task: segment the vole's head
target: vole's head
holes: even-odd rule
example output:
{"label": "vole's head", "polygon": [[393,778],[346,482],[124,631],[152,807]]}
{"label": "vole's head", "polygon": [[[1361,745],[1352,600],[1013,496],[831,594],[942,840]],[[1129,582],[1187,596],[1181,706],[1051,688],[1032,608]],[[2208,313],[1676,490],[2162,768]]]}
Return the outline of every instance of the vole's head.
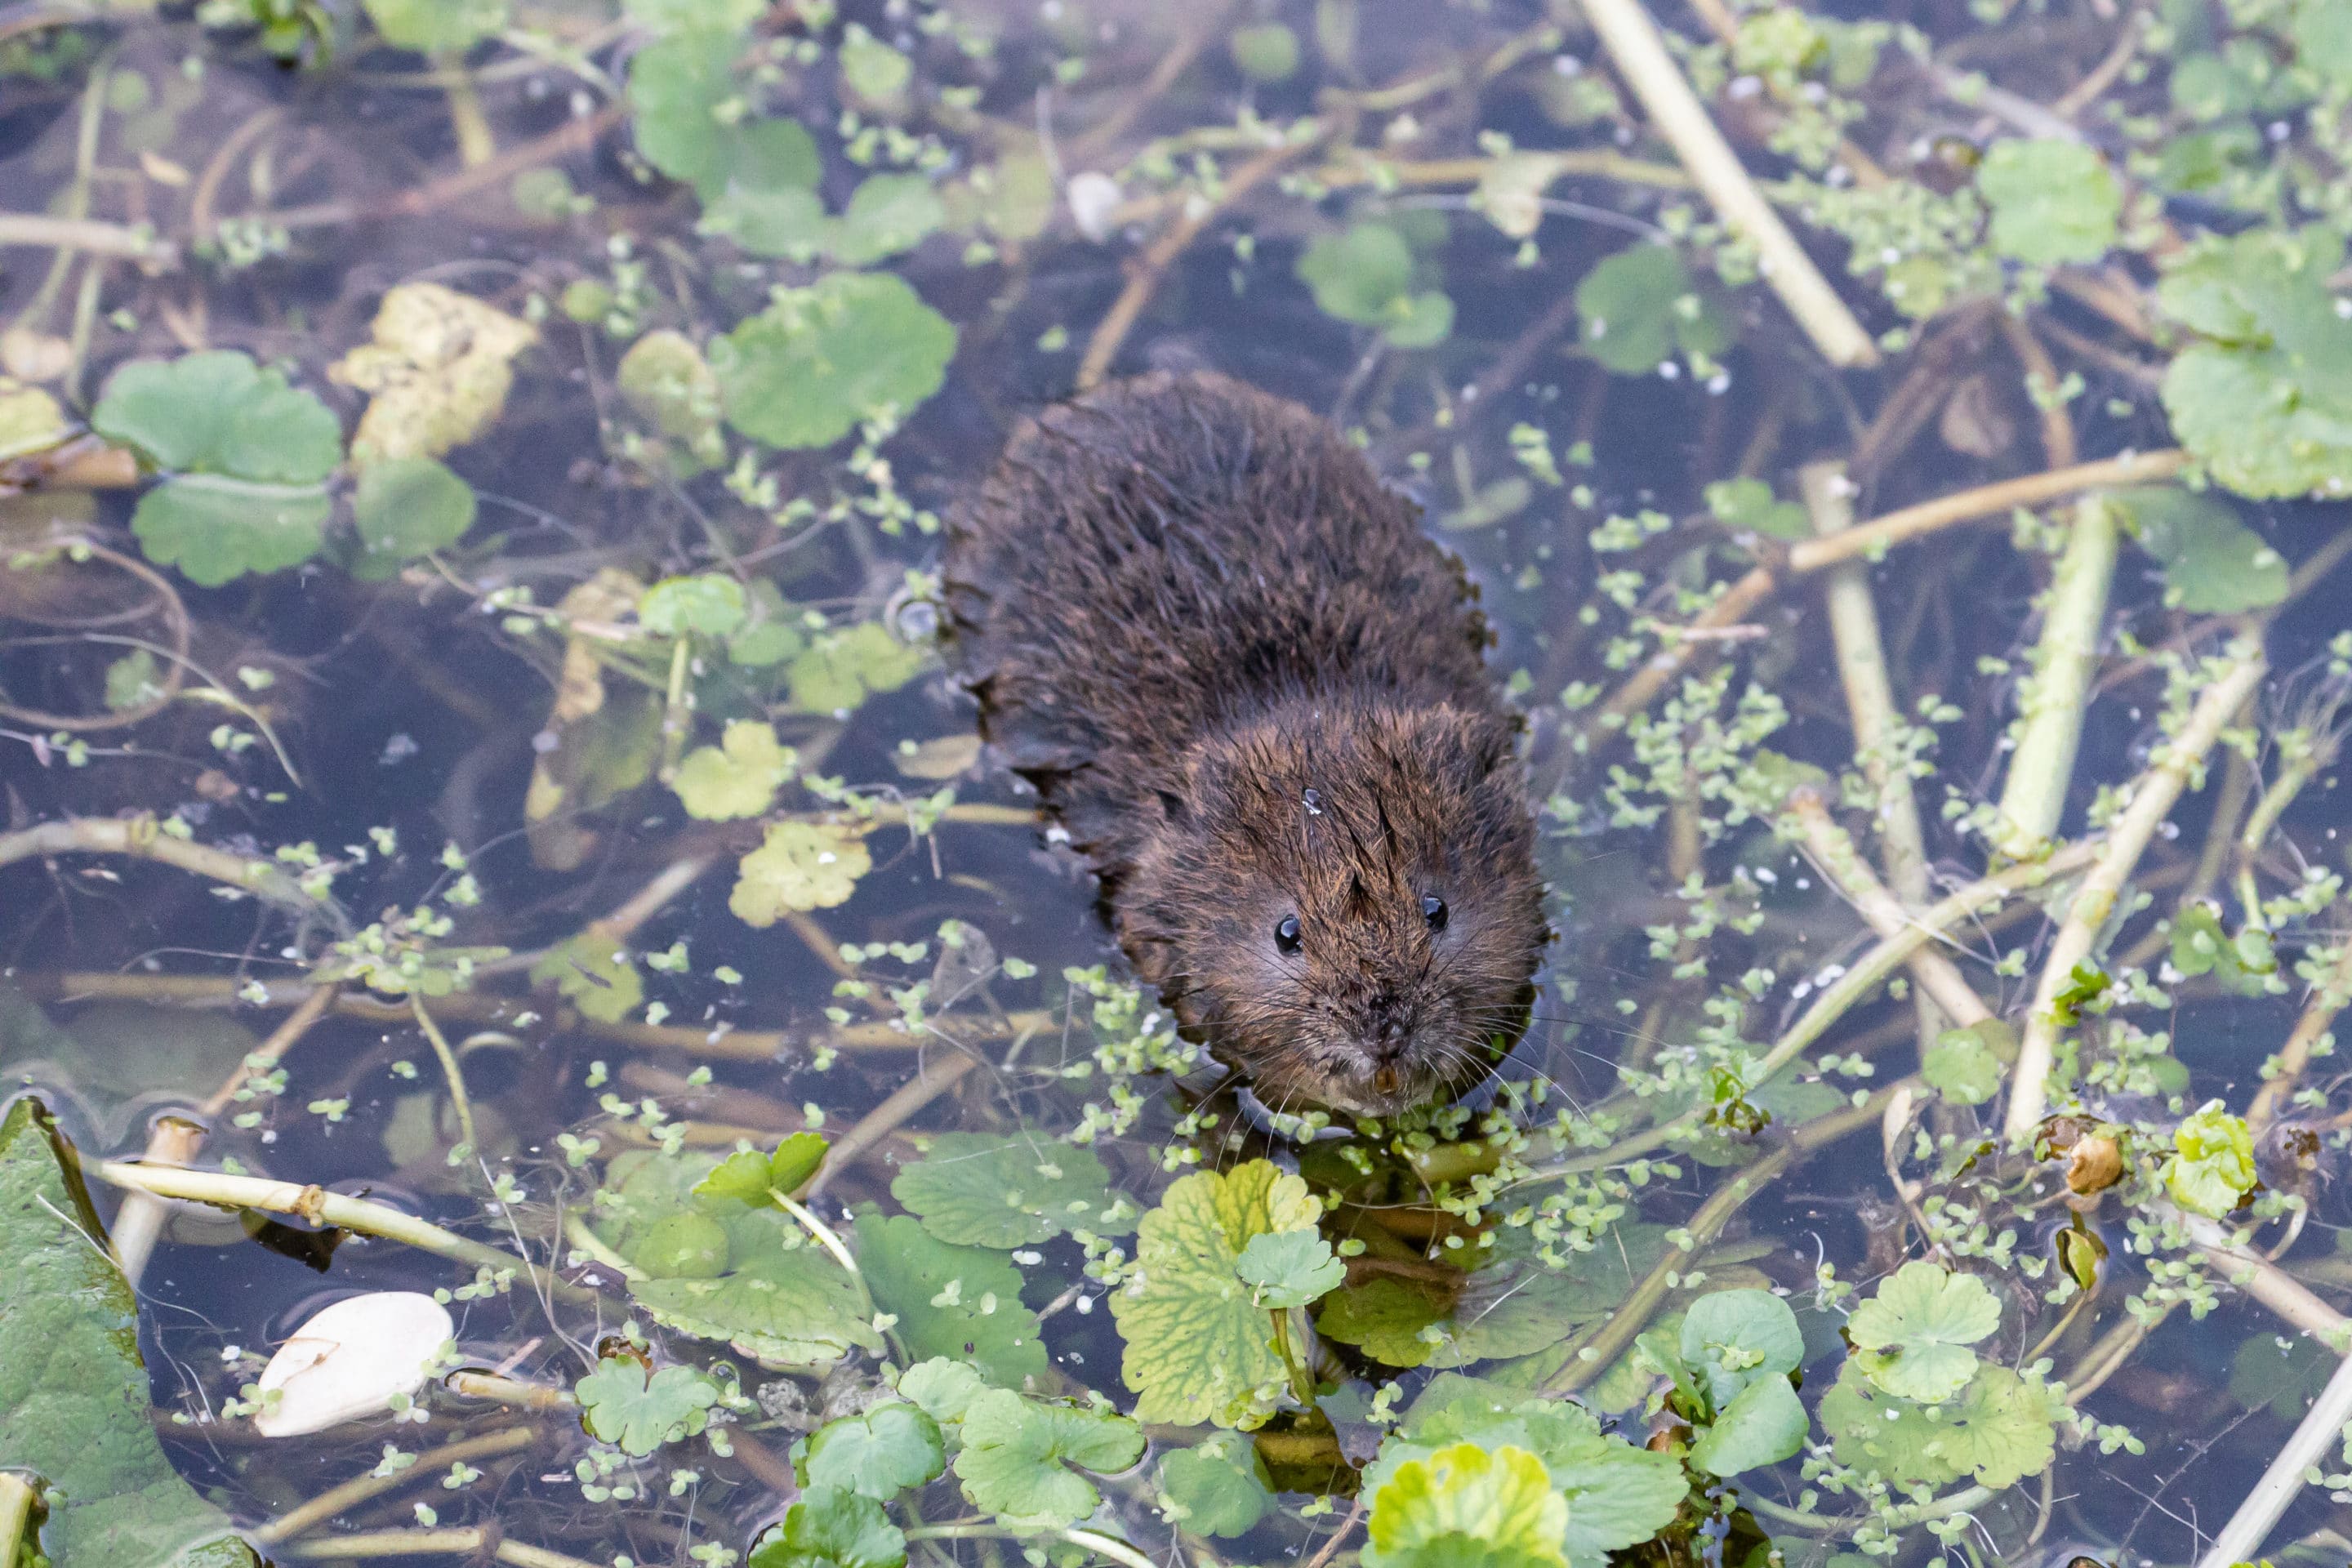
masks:
{"label": "vole's head", "polygon": [[1159,983],[1179,1017],[1277,1110],[1317,1104],[1362,1114],[1389,1115],[1479,1080],[1524,1026],[1545,931],[1524,782],[1507,721],[1448,707],[1404,708],[1376,702],[1318,708],[1300,701],[1201,744],[1159,795],[1160,823],[1145,835],[1129,880],[1114,897],[1124,940],[1146,977]]}

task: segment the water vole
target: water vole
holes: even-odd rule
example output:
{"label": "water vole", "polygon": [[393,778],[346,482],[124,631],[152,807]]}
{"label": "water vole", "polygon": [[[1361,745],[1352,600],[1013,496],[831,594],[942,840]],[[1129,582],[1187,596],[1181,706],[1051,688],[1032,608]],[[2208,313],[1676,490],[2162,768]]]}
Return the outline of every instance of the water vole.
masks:
{"label": "water vole", "polygon": [[1039,790],[1099,876],[1107,911],[1125,952],[1184,1026],[1276,1107],[1309,1102],[1385,1115],[1477,1080],[1524,1025],[1545,930],[1517,730],[1482,661],[1488,633],[1459,564],[1420,532],[1412,504],[1384,489],[1363,458],[1308,410],[1214,374],[1155,374],[1100,388],[1023,424],[994,470],[951,518],[944,574],[960,659],[982,703],[982,731]]}

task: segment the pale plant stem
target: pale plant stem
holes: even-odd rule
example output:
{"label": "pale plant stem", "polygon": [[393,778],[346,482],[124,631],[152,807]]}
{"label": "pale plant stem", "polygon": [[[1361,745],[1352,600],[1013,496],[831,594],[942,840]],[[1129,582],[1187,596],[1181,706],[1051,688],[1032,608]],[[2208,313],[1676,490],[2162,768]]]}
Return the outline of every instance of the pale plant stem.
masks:
{"label": "pale plant stem", "polygon": [[2015,858],[2029,856],[2055,836],[2068,798],[2119,548],[2120,526],[2116,511],[2100,495],[2091,494],[2079,501],[2047,595],[2042,634],[2028,658],[2030,669],[2020,690],[2021,723],[1991,837],[1997,849]]}
{"label": "pale plant stem", "polygon": [[0,1565],[12,1568],[21,1555],[19,1548],[31,1514],[35,1495],[29,1483],[13,1472],[0,1470]]}
{"label": "pale plant stem", "polygon": [[440,78],[461,163],[470,170],[489,163],[497,154],[496,141],[473,79],[459,54],[440,53],[428,57]]}
{"label": "pale plant stem", "polygon": [[[340,988],[331,984],[318,987],[248,1056],[200,1109],[206,1121],[217,1120],[236,1100],[236,1092],[257,1073],[268,1071],[332,1006]],[[126,1281],[136,1289],[168,1213],[163,1201],[146,1193],[127,1193],[110,1232],[110,1242]],[[148,1165],[186,1165],[201,1152],[209,1131],[205,1126],[182,1118],[166,1116],[154,1125],[142,1157]]]}
{"label": "pale plant stem", "polygon": [[2315,745],[2291,761],[2255,803],[2240,835],[2235,852],[2235,877],[2243,920],[2260,927],[2264,921],[2252,867],[2282,814],[2313,777],[2335,762],[2337,747],[2332,743]]}
{"label": "pale plant stem", "polygon": [[518,1274],[570,1300],[585,1303],[600,1300],[595,1294],[541,1270],[523,1258],[463,1237],[388,1206],[294,1183],[214,1172],[151,1167],[129,1162],[108,1161],[92,1168],[99,1178],[116,1187],[227,1208],[248,1208],[294,1215],[315,1225],[339,1227],[410,1246],[468,1266]]}
{"label": "pale plant stem", "polygon": [[1879,552],[1952,525],[1990,518],[2005,518],[2019,507],[2030,507],[2093,489],[2157,483],[2179,473],[2189,461],[2185,451],[2167,449],[2148,453],[2130,454],[2006,480],[1939,498],[1885,514],[1832,537],[1802,541],[1790,547],[1787,564],[1791,572],[1802,575],[1852,557],[1875,558]]}
{"label": "pale plant stem", "polygon": [[[1874,795],[1873,816],[1887,881],[1904,904],[1915,910],[1927,902],[1929,886],[1925,836],[1908,772],[1902,754],[1899,710],[1885,660],[1883,636],[1866,564],[1847,561],[1825,573],[1824,599],[1854,741],[1853,752]],[[1827,538],[1853,526],[1853,487],[1841,464],[1819,461],[1800,470],[1800,491],[1816,533]],[[1939,1019],[1931,999],[1924,994],[1916,999],[1922,1050],[1935,1036]]]}
{"label": "pale plant stem", "polygon": [[2352,1323],[2274,1265],[2240,1247],[2227,1227],[2212,1220],[2195,1215],[2186,1217],[2186,1227],[2208,1262],[2223,1271],[2231,1282],[2342,1359],[2336,1371],[2199,1563],[2198,1568],[2224,1568],[2255,1560],[2271,1531],[2352,1421],[2352,1356],[2346,1353],[2352,1342]]}
{"label": "pale plant stem", "polygon": [[458,1121],[460,1136],[467,1150],[478,1152],[479,1148],[470,1100],[457,1056],[443,1033],[425,1008],[421,994],[412,992],[410,998],[412,1014],[426,1037],[441,1065]]}
{"label": "pale plant stem", "polygon": [[805,1205],[788,1195],[772,1188],[769,1195],[816,1239],[852,1278],[862,1280],[862,1274],[854,1257],[837,1234]]}
{"label": "pale plant stem", "polygon": [[[1882,940],[1893,939],[1910,929],[1917,917],[1874,878],[1846,832],[1836,824],[1818,795],[1806,790],[1792,796],[1790,805],[1813,863],[1853,905]],[[1958,1026],[1967,1027],[1992,1019],[1994,1014],[1955,964],[1934,947],[1920,945],[1906,960],[1920,990]]]}
{"label": "pale plant stem", "polygon": [[2294,1092],[2308,1062],[2337,1016],[2352,999],[2352,937],[2347,937],[2330,968],[2314,988],[2277,1058],[2273,1074],[2257,1089],[2247,1113],[2248,1121],[2257,1135],[2275,1118],[2283,1102]]}
{"label": "pale plant stem", "polygon": [[2235,713],[2258,685],[2267,668],[2258,640],[2242,637],[2233,646],[2225,672],[2204,687],[2179,736],[2160,747],[2111,825],[2097,858],[2075,893],[2046,957],[2022,1035],[2003,1130],[2012,1144],[2024,1144],[2042,1119],[2060,1024],[2053,1005],[2077,967],[2090,956],[2097,935],[2139,858]]}
{"label": "pale plant stem", "polygon": [[565,1215],[563,1229],[564,1237],[573,1247],[605,1267],[613,1269],[627,1281],[645,1279],[645,1274],[627,1259],[595,1236],[583,1213],[574,1210]]}
{"label": "pale plant stem", "polygon": [[1582,0],[1583,11],[1626,84],[1707,200],[1730,228],[1756,247],[1759,273],[1829,363],[1840,368],[1875,365],[1880,357],[1871,339],[1758,188],[1674,61],[1654,20],[1640,0]]}
{"label": "pale plant stem", "polygon": [[392,1474],[365,1473],[330,1489],[248,1532],[250,1540],[268,1546],[298,1537],[359,1504],[461,1463],[520,1451],[531,1446],[539,1435],[537,1428],[526,1426],[509,1427],[457,1441],[416,1455],[413,1464]]}

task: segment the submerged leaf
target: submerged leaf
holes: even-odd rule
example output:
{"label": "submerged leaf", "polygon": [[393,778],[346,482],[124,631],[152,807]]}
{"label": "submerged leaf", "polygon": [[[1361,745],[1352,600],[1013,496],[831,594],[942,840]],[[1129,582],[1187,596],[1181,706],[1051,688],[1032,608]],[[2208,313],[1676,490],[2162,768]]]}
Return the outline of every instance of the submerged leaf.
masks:
{"label": "submerged leaf", "polygon": [[869,695],[898,689],[920,671],[926,657],[923,650],[899,641],[879,622],[869,621],[822,635],[792,660],[785,673],[793,709],[802,712],[839,714],[857,707]]}
{"label": "submerged leaf", "polygon": [[1668,246],[1642,243],[1601,259],[1580,282],[1574,293],[1580,321],[1580,342],[1584,353],[1611,371],[1623,374],[1649,374],[1678,353],[1717,356],[1727,351],[1735,338],[1730,324],[1708,290],[1694,281],[1679,253]]}
{"label": "submerged leaf", "polygon": [[539,340],[537,329],[474,298],[437,283],[411,281],[387,290],[373,322],[371,342],[355,347],[328,369],[330,380],[373,394],[352,441],[352,461],[359,468],[394,458],[436,457],[478,437],[501,414],[512,380],[512,361]]}
{"label": "submerged leaf", "polygon": [[761,847],[746,854],[740,862],[738,879],[730,900],[730,909],[747,924],[762,929],[776,922],[788,910],[803,911],[839,906],[850,898],[857,881],[871,867],[871,858],[861,836],[824,824],[788,821],[770,826]]}
{"label": "submerged leaf", "polygon": [[2165,376],[2162,398],[2180,442],[2229,489],[2257,499],[2307,494],[2339,496],[2352,489],[2352,322],[2339,310],[2329,282],[2343,259],[2344,243],[2315,226],[2293,234],[2263,228],[2198,244],[2160,281],[2158,297],[2168,313],[2205,339],[2178,353]]}
{"label": "submerged leaf", "polygon": [[767,812],[797,761],[797,753],[779,742],[773,726],[762,721],[739,720],[727,724],[719,747],[699,747],[681,760],[670,784],[689,816],[701,820],[725,820],[756,816]]}
{"label": "submerged leaf", "polygon": [[855,1226],[859,1261],[878,1308],[899,1318],[896,1332],[915,1359],[940,1356],[969,1363],[982,1376],[1001,1386],[1016,1387],[1045,1374],[1047,1363],[1038,1319],[1021,1300],[1022,1275],[1000,1252],[946,1244],[930,1236],[913,1218],[865,1214]]}
{"label": "submerged leaf", "polygon": [[1339,321],[1384,329],[1392,344],[1409,348],[1432,346],[1449,335],[1454,311],[1453,301],[1440,291],[1413,291],[1414,260],[1404,235],[1389,223],[1361,222],[1339,234],[1320,237],[1307,247],[1295,266],[1295,275],[1310,289],[1318,309]]}
{"label": "submerged leaf", "polygon": [[359,552],[352,565],[352,576],[365,582],[393,577],[406,562],[457,543],[474,523],[478,507],[473,489],[443,464],[430,458],[405,458],[373,464],[361,472],[352,501]]}
{"label": "submerged leaf", "polygon": [[2221,498],[2174,488],[2147,488],[2122,491],[2109,498],[2129,519],[2140,544],[2164,569],[2167,605],[2198,614],[2234,614],[2278,604],[2287,596],[2290,576],[2287,563]]}
{"label": "submerged leaf", "polygon": [[509,24],[507,0],[362,0],[366,12],[383,39],[396,47],[427,53],[460,53],[503,30]]}
{"label": "submerged leaf", "polygon": [[1170,1519],[1192,1533],[1218,1537],[1237,1537],[1255,1527],[1274,1503],[1272,1481],[1250,1440],[1234,1432],[1219,1431],[1192,1447],[1164,1452],[1160,1460],[1160,1486],[1170,1506]]}
{"label": "submerged leaf", "polygon": [[315,395],[290,386],[280,371],[260,369],[243,353],[211,350],[170,361],[136,361],[114,373],[91,416],[92,427],[110,439],[134,447],[171,477],[142,498],[131,523],[148,558],[177,568],[199,585],[216,586],[246,573],[270,573],[298,564],[319,552],[330,507],[322,484],[341,458],[340,424]]}
{"label": "submerged leaf", "polygon": [[2098,153],[2084,143],[2059,140],[2005,140],[1996,142],[1984,156],[1976,184],[1991,211],[1990,239],[1996,252],[2037,267],[2095,261],[2116,243],[2122,205],[2122,192]]}
{"label": "submerged leaf", "polygon": [[644,978],[625,949],[614,938],[591,930],[554,946],[533,966],[530,976],[536,984],[550,984],[584,1017],[608,1025],[631,1017],[645,1005]]}
{"label": "submerged leaf", "polygon": [[895,274],[833,273],[807,288],[778,289],[770,306],[711,344],[709,360],[718,375],[730,423],[747,436],[782,448],[828,447],[866,420],[887,414],[904,416],[938,390],[957,343],[957,330]]}

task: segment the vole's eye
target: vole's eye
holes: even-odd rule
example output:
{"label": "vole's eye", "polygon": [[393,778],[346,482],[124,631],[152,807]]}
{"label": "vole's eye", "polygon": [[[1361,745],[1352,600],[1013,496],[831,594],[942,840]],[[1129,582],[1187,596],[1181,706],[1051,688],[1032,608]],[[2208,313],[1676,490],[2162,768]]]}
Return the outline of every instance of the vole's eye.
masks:
{"label": "vole's eye", "polygon": [[1278,951],[1286,955],[1295,955],[1301,950],[1302,937],[1300,922],[1295,915],[1283,917],[1276,928],[1276,941]]}
{"label": "vole's eye", "polygon": [[1421,910],[1429,927],[1433,931],[1444,930],[1447,924],[1449,913],[1445,900],[1433,895],[1423,897],[1421,900]]}

